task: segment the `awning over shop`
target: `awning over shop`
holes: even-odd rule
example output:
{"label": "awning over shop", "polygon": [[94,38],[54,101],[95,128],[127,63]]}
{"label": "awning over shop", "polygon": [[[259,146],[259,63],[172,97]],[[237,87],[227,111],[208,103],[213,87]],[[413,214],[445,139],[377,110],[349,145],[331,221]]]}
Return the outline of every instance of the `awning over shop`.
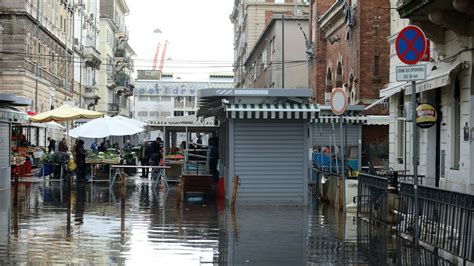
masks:
{"label": "awning over shop", "polygon": [[13,108],[14,107],[2,107],[4,108],[0,108],[0,118],[6,119],[12,122],[21,123],[27,123],[28,121],[28,116],[26,112],[23,112]]}
{"label": "awning over shop", "polygon": [[[463,62],[447,63],[445,62],[427,63],[427,76],[426,80],[418,81],[416,83],[416,92],[418,93],[430,90],[449,85],[451,81],[451,74],[456,72],[460,70],[468,68],[467,62]],[[380,91],[380,98],[389,97],[405,89],[405,95],[411,95],[411,84],[408,82],[394,82],[388,84],[385,88]]]}
{"label": "awning over shop", "polygon": [[320,110],[319,105],[315,104],[282,103],[284,104],[225,104],[224,109],[226,113],[228,118],[239,119],[308,119],[312,120],[316,119]]}
{"label": "awning over shop", "polygon": [[[362,123],[366,123],[366,116],[361,113],[365,110],[363,105],[349,105],[346,110],[342,117],[345,123],[358,124]],[[310,122],[317,123],[334,123],[339,122],[340,116],[336,115],[331,111],[331,107],[327,105],[322,105],[324,106],[320,106],[320,111],[319,116]]]}
{"label": "awning over shop", "polygon": [[166,118],[162,118],[155,120],[149,122],[149,126],[154,127],[210,127],[214,127],[218,126],[218,122],[213,117],[203,118],[199,118],[194,115],[185,116]]}
{"label": "awning over shop", "polygon": [[[362,115],[358,116],[349,116],[343,115],[344,123],[351,124],[365,124],[367,121],[367,117]],[[316,123],[332,123],[336,124],[340,122],[339,121],[340,117],[335,115],[321,115],[316,119],[313,121]]]}

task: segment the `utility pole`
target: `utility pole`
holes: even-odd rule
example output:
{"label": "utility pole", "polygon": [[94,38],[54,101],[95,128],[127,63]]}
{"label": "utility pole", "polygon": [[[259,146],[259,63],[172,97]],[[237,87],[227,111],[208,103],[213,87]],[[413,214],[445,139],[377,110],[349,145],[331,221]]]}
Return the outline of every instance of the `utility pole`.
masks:
{"label": "utility pole", "polygon": [[[39,112],[38,107],[38,89],[39,69],[39,65],[40,54],[38,54],[38,57],[36,61],[35,68],[35,112],[37,113]],[[37,6],[36,4],[37,11],[36,9],[37,13],[36,20],[37,18],[36,29],[36,36],[37,44],[39,47],[39,23],[40,23],[39,19],[40,11],[39,13],[40,7],[40,2],[41,1],[37,0]],[[36,52],[35,50],[32,54],[32,56],[34,56],[34,52]]]}
{"label": "utility pole", "polygon": [[84,54],[82,42],[83,40],[83,22],[84,6],[82,6],[82,2],[81,0],[81,5],[79,9],[80,15],[80,25],[79,30],[80,28],[79,46],[80,50],[79,67],[79,108],[82,108],[82,80],[83,62],[83,58]]}
{"label": "utility pole", "polygon": [[281,46],[282,44],[282,72],[281,70],[282,75],[281,80],[282,78],[282,88],[285,88],[285,52],[284,54],[285,46],[285,34],[284,27],[285,29],[284,22],[285,22],[284,13],[282,13],[282,41]]}

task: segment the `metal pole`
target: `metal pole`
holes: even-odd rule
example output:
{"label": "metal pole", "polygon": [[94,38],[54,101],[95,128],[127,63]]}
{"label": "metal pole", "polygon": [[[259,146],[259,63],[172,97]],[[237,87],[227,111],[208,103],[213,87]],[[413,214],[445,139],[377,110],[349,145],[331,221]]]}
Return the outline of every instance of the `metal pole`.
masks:
{"label": "metal pole", "polygon": [[[79,108],[82,108],[82,78],[83,64],[83,60],[84,52],[82,43],[83,33],[83,17],[84,11],[81,6],[81,8],[79,8],[80,16],[80,28],[79,26],[80,31],[80,35],[79,40],[80,38],[79,45],[80,50],[79,63]],[[75,27],[72,28],[75,29]],[[73,35],[74,37],[74,32]]]}
{"label": "metal pole", "polygon": [[418,194],[418,166],[417,168],[418,149],[417,142],[418,138],[416,120],[416,82],[412,81],[411,103],[412,107],[412,127],[413,133],[412,131],[413,138],[412,142],[413,152],[413,159],[412,157],[413,164],[413,168],[414,186],[413,184],[414,192],[414,218],[415,226],[414,224],[415,230],[415,245],[418,246],[419,242],[419,228],[418,223],[419,217]]}
{"label": "metal pole", "polygon": [[341,145],[340,147],[341,165],[342,185],[342,201],[343,211],[345,214],[346,210],[346,204],[345,200],[346,194],[345,196],[346,185],[345,164],[344,165],[345,160],[344,155],[344,142],[343,123],[343,117],[341,114],[340,119],[340,141]]}
{"label": "metal pole", "polygon": [[284,22],[285,22],[284,13],[282,13],[282,53],[281,51],[282,57],[282,72],[281,70],[282,76],[282,88],[285,88],[285,56],[284,51],[285,45],[285,34],[284,27],[285,29]]}
{"label": "metal pole", "polygon": [[[38,107],[38,88],[39,70],[39,66],[40,54],[38,53],[38,57],[36,61],[35,68],[35,112],[37,113],[39,112]],[[36,20],[37,18],[36,29],[36,36],[38,47],[39,45],[39,37],[38,39],[39,31],[39,19],[40,11],[39,13],[40,7],[40,2],[41,1],[37,0],[37,6],[36,4],[37,11],[37,15]],[[36,51],[33,51],[32,56],[34,56],[34,52],[38,52]]]}

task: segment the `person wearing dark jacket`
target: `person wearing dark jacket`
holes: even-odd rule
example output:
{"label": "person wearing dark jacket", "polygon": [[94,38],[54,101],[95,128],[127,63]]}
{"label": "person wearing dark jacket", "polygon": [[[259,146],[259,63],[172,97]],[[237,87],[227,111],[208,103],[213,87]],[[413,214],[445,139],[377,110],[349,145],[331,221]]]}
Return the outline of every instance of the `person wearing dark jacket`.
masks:
{"label": "person wearing dark jacket", "polygon": [[154,141],[151,145],[151,162],[153,166],[158,166],[160,165],[160,161],[162,157],[161,152],[161,143],[162,141],[160,137],[158,137],[155,142]]}
{"label": "person wearing dark jacket", "polygon": [[63,138],[59,144],[58,151],[63,152],[67,152],[68,150],[66,138]]}
{"label": "person wearing dark jacket", "polygon": [[81,182],[82,181],[87,181],[85,177],[86,167],[86,162],[85,164],[86,158],[86,151],[84,147],[84,142],[83,140],[79,140],[75,148],[75,160],[77,167],[76,169],[77,181]]}
{"label": "person wearing dark jacket", "polygon": [[[139,159],[141,163],[142,166],[149,166],[150,164],[151,153],[151,149],[146,140],[145,141],[144,139],[143,144],[140,148],[139,155]],[[142,168],[142,173],[141,177],[144,178],[148,178],[149,170],[149,168]]]}
{"label": "person wearing dark jacket", "polygon": [[49,141],[48,149],[48,153],[55,152],[56,148],[56,141],[50,137],[49,136],[47,140]]}

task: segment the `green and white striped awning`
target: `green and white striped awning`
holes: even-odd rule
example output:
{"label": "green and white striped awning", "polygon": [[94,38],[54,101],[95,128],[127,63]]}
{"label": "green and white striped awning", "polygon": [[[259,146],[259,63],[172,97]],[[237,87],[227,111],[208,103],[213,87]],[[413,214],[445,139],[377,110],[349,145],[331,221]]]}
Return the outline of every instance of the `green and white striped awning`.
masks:
{"label": "green and white striped awning", "polygon": [[283,103],[285,104],[225,104],[224,108],[228,118],[237,119],[294,119],[313,120],[317,118],[320,110],[318,104],[313,104]]}
{"label": "green and white striped awning", "polygon": [[[367,117],[363,115],[343,115],[343,122],[347,124],[366,124],[367,122]],[[318,118],[311,122],[318,123],[339,123],[340,119],[340,116],[334,115],[320,115]]]}

